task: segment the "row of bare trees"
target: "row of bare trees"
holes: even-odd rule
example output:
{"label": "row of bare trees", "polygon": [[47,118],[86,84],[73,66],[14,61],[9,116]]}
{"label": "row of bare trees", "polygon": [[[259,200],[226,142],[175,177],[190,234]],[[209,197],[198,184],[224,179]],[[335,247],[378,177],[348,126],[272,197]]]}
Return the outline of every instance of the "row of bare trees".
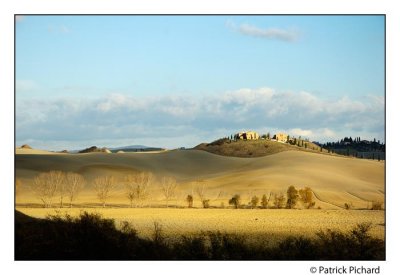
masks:
{"label": "row of bare trees", "polygon": [[51,207],[54,197],[58,194],[60,201],[60,207],[63,207],[64,203],[64,198],[67,198],[71,208],[73,202],[78,194],[83,188],[85,184],[85,179],[79,174],[71,172],[65,173],[61,171],[53,171],[42,173],[35,177],[33,183],[33,189],[34,191],[45,207]]}
{"label": "row of bare trees", "polygon": [[[58,196],[60,208],[64,206],[64,200],[68,199],[70,207],[72,207],[73,202],[86,183],[84,177],[79,174],[71,172],[66,173],[61,171],[52,171],[41,173],[33,179],[33,189],[36,195],[42,202],[45,208],[52,206],[54,198]],[[152,173],[148,172],[139,172],[139,173],[127,175],[124,179],[125,195],[129,199],[131,207],[142,207],[144,202],[149,198],[149,187],[154,181],[154,177]],[[112,176],[101,176],[94,179],[92,183],[98,199],[104,208],[117,184],[116,179]],[[161,189],[165,199],[167,208],[170,200],[176,196],[176,192],[177,186],[175,178],[171,177],[163,177],[162,182]],[[16,188],[20,187],[20,180],[17,181]]]}
{"label": "row of bare trees", "polygon": [[[51,207],[53,203],[53,199],[58,196],[60,207],[64,207],[65,200],[68,200],[69,206],[72,207],[74,201],[86,183],[84,177],[78,173],[57,171],[52,171],[41,173],[35,177],[33,183],[33,189],[38,197],[42,202],[44,207]],[[278,194],[271,193],[265,194],[260,198],[256,196],[251,196],[248,206],[254,208],[260,207],[266,209],[270,207],[271,199],[274,208],[294,208],[299,199],[308,208],[314,207],[313,194],[311,188],[307,187],[303,189],[297,190],[294,186],[289,186],[286,198],[282,193]],[[140,173],[130,174],[125,177],[123,182],[125,189],[125,194],[130,203],[130,207],[143,207],[144,202],[149,199],[150,193],[150,186],[155,182],[155,178],[151,172],[138,172]],[[110,198],[117,183],[116,179],[112,176],[103,176],[95,178],[92,182],[97,197],[104,208],[106,204]],[[202,180],[197,180],[192,186],[191,193],[187,195],[186,200],[189,208],[193,207],[194,197],[197,196],[203,208],[210,208],[210,199],[207,185]],[[168,207],[171,200],[177,197],[177,183],[175,178],[171,177],[163,177],[161,180],[161,191],[165,201],[165,206]],[[229,204],[236,208],[240,208],[246,206],[241,204],[241,198],[238,193],[229,200]],[[216,199],[220,198],[221,192],[220,193]],[[18,189],[20,184],[16,184]]]}

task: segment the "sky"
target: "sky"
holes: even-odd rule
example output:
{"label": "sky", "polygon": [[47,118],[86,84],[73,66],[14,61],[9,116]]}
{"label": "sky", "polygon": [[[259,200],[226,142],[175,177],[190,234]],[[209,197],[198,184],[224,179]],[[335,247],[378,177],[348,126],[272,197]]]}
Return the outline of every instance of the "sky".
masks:
{"label": "sky", "polygon": [[15,57],[16,145],[28,144],[35,148],[54,150],[86,148],[93,145],[111,147],[139,144],[165,148],[190,147],[244,130],[255,130],[261,134],[283,132],[321,142],[336,141],[346,136],[385,140],[385,28],[383,16],[16,16],[15,21]]}

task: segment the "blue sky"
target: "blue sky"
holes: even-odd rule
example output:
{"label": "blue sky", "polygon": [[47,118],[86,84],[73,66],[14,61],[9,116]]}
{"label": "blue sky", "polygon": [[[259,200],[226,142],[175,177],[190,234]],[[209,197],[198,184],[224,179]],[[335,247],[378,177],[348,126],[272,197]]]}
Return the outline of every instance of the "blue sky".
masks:
{"label": "blue sky", "polygon": [[34,147],[56,150],[77,148],[89,146],[114,146],[140,144],[171,148],[183,146],[191,146],[242,130],[256,130],[262,133],[280,131],[308,137],[312,140],[329,141],[348,136],[384,139],[384,17],[380,16],[24,16],[16,18],[16,137],[18,145],[28,143]]}

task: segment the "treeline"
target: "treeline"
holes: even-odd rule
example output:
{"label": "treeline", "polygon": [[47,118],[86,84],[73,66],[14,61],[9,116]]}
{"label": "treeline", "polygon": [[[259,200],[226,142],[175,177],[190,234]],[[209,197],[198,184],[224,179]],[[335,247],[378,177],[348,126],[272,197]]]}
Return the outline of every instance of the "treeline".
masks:
{"label": "treeline", "polygon": [[[153,196],[161,194],[164,203],[164,207],[178,207],[177,201],[185,202],[188,208],[193,208],[195,202],[203,208],[226,208],[225,202],[234,209],[292,209],[296,208],[309,209],[314,208],[316,203],[313,190],[309,187],[297,189],[293,186],[289,186],[286,193],[281,192],[275,193],[271,191],[263,194],[261,196],[253,195],[246,196],[246,200],[241,194],[236,194],[224,202],[226,194],[220,190],[216,197],[212,195],[212,192],[207,184],[203,180],[198,180],[193,183],[190,190],[184,198],[182,196],[183,192],[180,190],[175,178],[165,176],[158,180],[152,173],[143,171],[126,175],[123,179],[118,179],[112,176],[99,176],[88,182],[83,176],[77,173],[53,170],[41,173],[34,178],[32,188],[37,198],[41,201],[44,208],[57,207],[65,207],[66,205],[71,208],[85,186],[89,184],[100,205],[104,208],[108,205],[110,199],[116,195],[116,187],[119,186],[119,195],[122,187],[124,196],[129,204],[130,208],[150,207],[150,201]],[[366,209],[377,210],[381,210],[383,203],[376,201],[371,201],[371,207]],[[20,192],[22,181],[16,178],[16,195]],[[343,208],[350,210],[354,208],[351,202],[344,204]],[[175,205],[170,205],[171,200],[175,202]]]}
{"label": "treeline", "polygon": [[348,232],[328,230],[317,232],[314,239],[301,236],[290,236],[271,247],[268,237],[254,236],[261,240],[254,243],[247,236],[217,232],[201,232],[195,235],[178,237],[171,241],[163,235],[162,225],[154,222],[154,231],[151,238],[141,238],[131,224],[124,222],[118,230],[113,219],[103,219],[100,215],[84,212],[78,217],[74,218],[70,216],[51,216],[45,219],[35,219],[28,217],[20,218],[22,214],[16,211],[15,236],[15,260],[22,260],[385,260],[385,244],[383,240],[372,237],[369,233],[372,224],[360,224]]}
{"label": "treeline", "polygon": [[354,138],[350,137],[346,137],[342,139],[335,142],[329,142],[319,145],[330,152],[338,154],[360,158],[372,159],[377,160],[385,160],[385,145],[379,140],[373,139],[375,140],[363,140],[359,137]]}
{"label": "treeline", "polygon": [[263,194],[261,198],[255,195],[251,197],[250,201],[246,204],[242,204],[242,202],[240,194],[236,194],[229,200],[229,204],[235,207],[235,209],[242,208],[249,208],[253,209],[257,208],[266,209],[271,208],[276,209],[280,209],[284,208],[289,209],[294,209],[299,203],[305,208],[309,209],[314,207],[315,205],[314,197],[312,189],[310,187],[306,187],[302,189],[297,190],[294,186],[290,186],[287,190],[286,195],[282,193],[276,193],[270,192],[267,194]]}
{"label": "treeline", "polygon": [[[122,179],[118,179],[113,176],[98,176],[89,182],[80,174],[72,172],[66,172],[55,170],[51,171],[41,173],[34,178],[32,188],[36,196],[42,203],[44,208],[52,207],[56,204],[63,208],[67,199],[69,207],[72,207],[78,196],[86,185],[90,184],[98,200],[103,207],[106,207],[107,202],[115,195],[114,192],[117,186],[122,184],[124,188],[124,194],[131,207],[142,207],[145,202],[150,198],[150,185],[155,183],[155,179],[152,173],[148,172],[141,172],[129,174]],[[171,177],[163,177],[161,180],[161,191],[164,196],[167,208],[170,200],[175,197],[176,193],[177,185],[175,178]],[[21,179],[16,179],[16,188],[17,196],[21,186]],[[53,202],[58,200],[58,204]]]}
{"label": "treeline", "polygon": [[[114,195],[117,185],[123,185],[124,194],[131,207],[143,207],[150,199],[154,192],[161,193],[165,202],[165,207],[169,207],[172,200],[178,201],[178,185],[175,178],[171,177],[163,177],[157,180],[151,172],[139,172],[126,175],[123,179],[118,179],[112,176],[98,176],[88,183],[86,179],[78,173],[54,170],[41,173],[34,178],[32,188],[37,198],[41,201],[44,208],[56,206],[63,208],[67,202],[67,207],[72,207],[80,193],[87,184],[90,184],[101,206],[106,207],[108,202]],[[313,191],[308,187],[298,190],[294,186],[290,186],[287,190],[286,194],[270,192],[261,196],[253,195],[248,202],[243,200],[240,194],[236,194],[226,202],[236,209],[254,209],[259,208],[264,209],[273,208],[277,209],[286,208],[290,209],[295,208],[298,202],[302,203],[304,208],[313,208],[315,205]],[[211,193],[207,184],[201,180],[197,180],[192,186],[185,199],[188,208],[192,208],[196,199],[199,202],[202,208],[211,208],[211,201],[221,201],[221,190],[216,198],[212,199]],[[22,185],[20,179],[16,179],[16,189],[17,195]],[[220,203],[219,208],[225,208],[224,202]],[[151,189],[152,184],[156,186]]]}

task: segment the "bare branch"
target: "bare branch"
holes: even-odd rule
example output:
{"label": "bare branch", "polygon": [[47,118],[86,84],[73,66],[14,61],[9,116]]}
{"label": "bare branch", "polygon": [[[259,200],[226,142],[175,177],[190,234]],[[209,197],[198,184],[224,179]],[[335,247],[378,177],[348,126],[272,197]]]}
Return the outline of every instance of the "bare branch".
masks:
{"label": "bare branch", "polygon": [[149,188],[150,184],[153,180],[153,175],[149,172],[139,172],[141,173],[127,175],[125,179],[125,184],[126,194],[130,202],[131,207],[133,207],[133,202],[136,202],[136,207],[141,206],[142,206],[144,201],[148,198],[149,194]]}
{"label": "bare branch", "polygon": [[84,177],[79,174],[70,172],[66,174],[66,192],[70,202],[70,206],[72,209],[72,203],[78,194],[83,188],[85,184],[85,180]]}
{"label": "bare branch", "polygon": [[170,199],[174,197],[176,193],[177,184],[176,183],[176,179],[172,177],[163,177],[162,182],[162,191],[164,195],[166,202],[166,207],[168,207],[168,203]]}
{"label": "bare branch", "polygon": [[51,171],[49,172],[41,173],[37,176],[34,179],[33,185],[33,189],[37,197],[42,201],[44,208],[51,207],[52,201],[53,198],[60,187],[61,183],[63,180],[63,173],[60,171]]}
{"label": "bare branch", "polygon": [[111,191],[114,189],[115,185],[115,181],[114,177],[110,176],[105,176],[103,177],[98,177],[94,180],[93,184],[95,188],[97,195],[97,196],[104,208],[106,205],[106,201],[109,199]]}

